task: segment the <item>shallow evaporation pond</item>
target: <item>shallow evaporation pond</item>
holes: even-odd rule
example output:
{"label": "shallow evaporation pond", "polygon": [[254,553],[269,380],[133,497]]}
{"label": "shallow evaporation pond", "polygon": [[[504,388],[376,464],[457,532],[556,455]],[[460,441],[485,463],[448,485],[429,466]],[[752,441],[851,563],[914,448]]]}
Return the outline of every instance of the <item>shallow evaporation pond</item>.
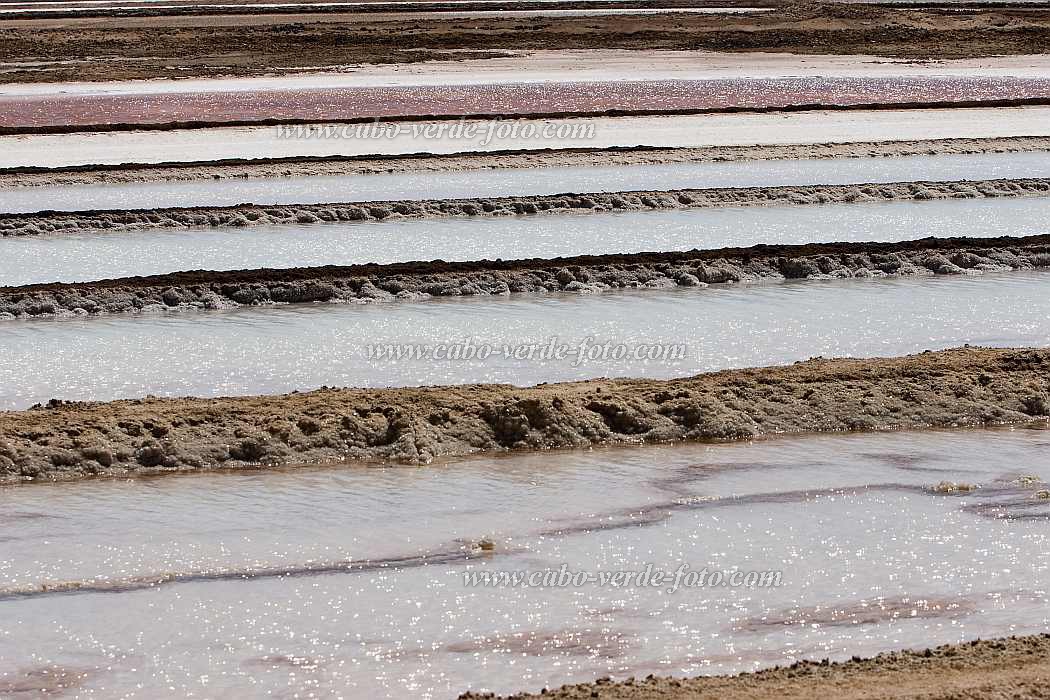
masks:
{"label": "shallow evaporation pond", "polygon": [[1050,177],[1050,152],[924,155],[920,156],[687,163],[646,165],[420,172],[337,176],[315,176],[81,185],[62,185],[0,189],[0,212],[23,213],[51,210],[63,211],[207,206],[230,206],[248,202],[265,205],[413,199],[417,200],[542,195],[570,192],[599,192],[688,188],[829,185],[928,180],[970,180]]}
{"label": "shallow evaporation pond", "polygon": [[[399,132],[371,135],[352,128],[345,137],[343,125],[335,125],[326,138],[323,130],[302,137],[274,127],[226,127],[161,131],[104,132],[0,137],[0,168],[27,167],[58,167],[99,164],[202,162],[233,158],[274,158],[315,156],[400,155],[420,153],[441,154],[551,148],[601,148],[637,146],[676,147],[834,143],[959,138],[1001,138],[1023,136],[1050,136],[1050,107],[983,108],[853,111],[819,111],[779,114],[714,114],[687,116],[617,117],[487,121],[401,123]],[[444,124],[445,132],[434,132]]]}
{"label": "shallow evaporation pond", "polygon": [[[466,298],[363,305],[310,305],[217,312],[4,322],[0,326],[0,408],[22,408],[51,399],[102,400],[122,397],[267,394],[329,386],[395,386],[496,382],[522,385],[599,377],[678,377],[709,370],[787,363],[816,356],[893,356],[972,343],[989,346],[1050,346],[1050,273],[1016,272],[972,277],[796,282],[780,284],[606,293],[602,294]],[[467,343],[491,350],[484,360],[412,359],[375,356],[392,346],[432,354],[435,345]],[[560,359],[540,354],[552,341],[565,347]],[[605,358],[592,346],[611,343]],[[574,354],[584,341],[584,354]]]}
{"label": "shallow evaporation pond", "polygon": [[307,118],[319,122],[344,119],[348,114],[378,117],[497,114],[601,113],[610,110],[696,110],[734,108],[770,108],[801,104],[854,105],[874,104],[951,103],[1046,98],[1050,93],[1050,80],[1034,78],[988,77],[865,77],[801,77],[760,79],[738,78],[654,81],[624,79],[609,81],[508,82],[504,83],[350,87],[321,90],[195,91],[188,85],[179,93],[147,88],[132,98],[112,92],[18,96],[13,99],[0,94],[0,126],[20,127],[70,125],[208,122],[212,124]]}
{"label": "shallow evaporation pond", "polygon": [[[0,677],[45,679],[58,668],[79,679],[78,693],[111,696],[281,695],[307,687],[321,697],[450,698],[465,690],[530,691],[603,676],[686,675],[736,672],[815,658],[844,659],[888,650],[1043,631],[1050,622],[1044,585],[1050,568],[1050,504],[1034,495],[1046,484],[1019,481],[1022,474],[1046,480],[1050,431],[1021,429],[798,438],[718,446],[686,445],[474,458],[420,469],[346,467],[4,488],[4,560],[0,565]],[[558,570],[563,563],[573,573],[697,571],[781,572],[777,587],[648,586],[470,587],[468,574]],[[969,494],[943,495],[929,488],[944,480],[980,485]],[[80,582],[81,592],[54,595],[42,587]],[[468,546],[484,539],[496,546],[488,555]],[[140,584],[163,573],[173,582],[154,586]]]}
{"label": "shallow evaporation pond", "polygon": [[447,219],[299,225],[274,225],[240,228],[145,229],[127,232],[82,232],[0,239],[0,284],[8,286],[37,283],[86,281],[199,269],[226,270],[419,261],[544,258],[590,254],[707,249],[734,246],[846,241],[897,241],[930,237],[970,236],[975,238],[1050,234],[1050,197],[982,200],[963,199],[839,204],[818,206],[734,207],[590,214],[564,214],[472,219]]}

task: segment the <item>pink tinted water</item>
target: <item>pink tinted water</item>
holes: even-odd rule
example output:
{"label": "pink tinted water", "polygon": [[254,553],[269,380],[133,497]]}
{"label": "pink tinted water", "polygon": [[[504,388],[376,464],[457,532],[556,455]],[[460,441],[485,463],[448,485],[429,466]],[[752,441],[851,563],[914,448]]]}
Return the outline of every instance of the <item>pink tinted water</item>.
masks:
{"label": "pink tinted water", "polygon": [[776,108],[809,104],[838,105],[945,102],[1034,98],[1050,98],[1050,80],[1039,78],[984,77],[894,78],[801,77],[797,78],[576,82],[540,82],[478,85],[382,86],[287,90],[219,91],[130,95],[68,94],[0,97],[0,126],[12,127],[136,123],[255,121],[270,119],[335,120],[365,117],[490,114],[525,114],[579,112],[597,113],[609,110],[677,110],[737,108]]}

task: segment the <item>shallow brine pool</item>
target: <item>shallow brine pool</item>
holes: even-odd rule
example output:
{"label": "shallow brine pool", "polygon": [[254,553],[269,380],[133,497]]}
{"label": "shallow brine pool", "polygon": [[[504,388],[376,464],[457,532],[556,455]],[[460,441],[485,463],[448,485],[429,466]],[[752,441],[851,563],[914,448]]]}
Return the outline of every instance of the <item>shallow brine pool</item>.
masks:
{"label": "shallow brine pool", "polygon": [[311,131],[273,127],[221,127],[204,129],[0,136],[0,168],[32,166],[54,168],[74,165],[213,161],[230,158],[276,158],[301,156],[439,154],[551,148],[603,148],[630,146],[686,147],[830,143],[958,138],[1000,138],[1020,136],[1050,136],[1050,107],[1027,107],[1002,109],[985,108],[855,111],[820,111],[772,114],[713,114],[692,116],[610,117],[510,121],[392,122],[396,131],[318,126]]}
{"label": "shallow brine pool", "polygon": [[463,198],[545,195],[572,192],[602,192],[690,188],[829,185],[928,180],[933,181],[1050,177],[1050,152],[989,154],[949,154],[916,156],[819,159],[799,159],[606,166],[416,172],[337,176],[306,176],[263,178],[233,178],[220,180],[39,186],[0,189],[0,212],[23,213],[51,210],[64,211],[209,206],[232,206],[243,203],[268,204],[307,204],[360,201]]}
{"label": "shallow brine pool", "polygon": [[226,270],[441,260],[449,261],[542,258],[613,253],[626,253],[823,242],[889,242],[934,237],[975,237],[1024,236],[1050,233],[1050,197],[986,200],[964,199],[837,204],[816,206],[730,207],[612,213],[548,215],[471,219],[445,219],[299,225],[263,225],[244,228],[144,229],[125,232],[82,232],[0,239],[0,286],[85,281],[201,269]]}
{"label": "shallow brine pool", "polygon": [[[193,395],[210,396],[277,393],[326,385],[374,387],[492,382],[522,385],[599,377],[683,377],[703,371],[787,363],[816,356],[892,356],[970,344],[1004,347],[1050,346],[1050,273],[1016,272],[970,277],[796,282],[751,286],[714,285],[710,288],[508,297],[462,297],[386,304],[273,307],[225,311],[4,322],[0,331],[0,408],[22,408],[54,398],[77,400]],[[492,351],[485,360],[433,359],[435,348],[469,343]],[[553,343],[566,346],[560,358],[540,352]],[[594,347],[606,344],[623,355],[595,353]]]}
{"label": "shallow brine pool", "polygon": [[[850,77],[714,78],[703,80],[629,80],[622,75],[612,81],[576,80],[540,82],[527,80],[474,84],[351,86],[321,88],[194,91],[189,85],[182,91],[153,91],[149,87],[130,97],[125,92],[136,83],[125,83],[123,90],[90,92],[56,90],[47,94],[19,94],[19,88],[8,89],[10,97],[0,90],[0,126],[7,127],[200,122],[253,122],[286,119],[320,121],[354,118],[450,115],[478,115],[602,113],[611,110],[716,110],[730,108],[776,108],[794,105],[849,105],[976,102],[992,100],[1045,99],[1050,93],[1050,81],[1043,78],[973,76],[961,77]],[[550,15],[654,14],[661,10],[579,9],[450,13],[395,16],[404,20],[438,16],[446,20],[485,16],[517,17]],[[711,8],[669,10],[674,13],[709,12]],[[230,85],[244,87],[244,83],[235,79]],[[370,15],[365,21],[374,21],[382,16]]]}
{"label": "shallow brine pool", "polygon": [[[304,697],[451,698],[470,688],[510,692],[610,676],[728,673],[824,657],[839,659],[976,638],[1045,631],[1048,624],[1046,581],[1050,564],[1050,502],[1035,495],[1049,476],[1050,432],[1023,429],[800,438],[717,446],[689,445],[475,458],[424,468],[334,468],[3,488],[0,600],[0,688],[39,693],[62,682],[82,697]],[[684,585],[602,585],[601,573],[676,570],[701,572],[779,572],[779,586]],[[560,571],[596,576],[580,586],[471,585],[470,574]],[[946,495],[929,488],[945,480],[981,486],[971,493]],[[62,595],[44,589],[77,581],[83,590]]]}

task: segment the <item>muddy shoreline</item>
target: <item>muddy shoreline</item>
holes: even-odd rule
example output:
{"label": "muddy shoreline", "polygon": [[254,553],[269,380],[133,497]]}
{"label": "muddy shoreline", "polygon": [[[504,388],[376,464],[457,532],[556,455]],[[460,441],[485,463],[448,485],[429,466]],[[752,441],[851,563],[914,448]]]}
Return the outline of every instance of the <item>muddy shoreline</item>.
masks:
{"label": "muddy shoreline", "polygon": [[977,274],[1050,268],[1050,234],[1018,238],[972,239],[926,239],[896,243],[846,243],[770,246],[664,253],[598,255],[563,258],[449,263],[441,261],[335,267],[186,272],[85,283],[52,283],[0,288],[0,320],[69,316],[178,312],[299,303],[374,303],[423,300],[428,298],[569,292],[594,294],[616,289],[704,287],[714,284],[776,282],[791,279],[832,279]]}
{"label": "muddy shoreline", "polygon": [[[7,19],[28,20],[42,20],[104,18],[139,18],[188,16],[199,17],[250,14],[280,15],[323,14],[345,15],[349,12],[365,15],[411,13],[434,13],[438,18],[442,12],[462,12],[489,11],[495,6],[484,2],[426,2],[403,4],[377,1],[364,3],[351,7],[327,6],[322,2],[282,7],[266,6],[266,3],[223,3],[226,7],[201,7],[190,4],[180,6],[170,5],[159,8],[147,6],[116,8],[102,6],[50,12],[25,12],[9,15]],[[508,11],[549,10],[634,9],[728,7],[775,7],[778,0],[726,0],[722,2],[710,2],[691,0],[560,0],[556,2],[537,2],[530,0],[508,0],[495,7]]]}
{"label": "muddy shoreline", "polygon": [[0,483],[110,475],[115,476],[283,465],[389,461],[417,464],[479,452],[552,449],[694,440],[744,440],[786,433],[885,430],[1015,424],[1044,421],[1049,410],[1050,350],[965,348],[890,359],[817,359],[782,367],[724,371],[675,380],[597,380],[522,388],[505,385],[484,385],[370,390],[329,388],[280,396],[207,399],[143,399],[98,403],[50,401],[48,405],[24,411],[0,413]]}
{"label": "muddy shoreline", "polygon": [[[907,9],[847,3],[787,3],[772,12],[738,15],[663,14],[640,16],[599,16],[547,18],[487,17],[468,20],[434,17],[396,18],[345,13],[302,13],[291,15],[243,14],[232,16],[79,18],[0,21],[0,63],[8,64],[0,83],[89,81],[152,78],[263,75],[281,71],[314,71],[365,63],[408,63],[450,58],[454,60],[491,56],[498,52],[560,49],[695,50],[734,52],[783,52],[801,54],[863,54],[919,59],[1043,53],[1050,44],[1050,10],[1039,8],[988,8],[971,10]],[[88,60],[98,56],[113,57],[107,61]]]}
{"label": "muddy shoreline", "polygon": [[[931,648],[888,652],[866,660],[855,656],[852,660],[832,663],[826,659],[801,661],[789,666],[736,675],[687,678],[654,677],[613,682],[606,678],[592,683],[565,686],[535,694],[523,693],[500,697],[506,700],[527,700],[540,697],[553,700],[579,700],[599,697],[608,700],[683,700],[697,698],[719,698],[723,700],[807,699],[815,697],[904,699],[945,700],[991,700],[1001,698],[1047,698],[1050,681],[1050,634],[1044,634],[974,641]],[[497,698],[493,693],[464,693],[459,700],[478,700]]]}
{"label": "muddy shoreline", "polygon": [[425,154],[389,156],[354,156],[300,157],[172,163],[153,165],[140,164],[18,168],[0,169],[0,188],[60,185],[151,182],[287,177],[319,175],[355,175],[476,170],[695,163],[759,160],[850,158],[953,154],[1017,153],[1050,150],[1050,137],[1014,137],[980,139],[966,138],[887,142],[883,141],[792,145],[704,147],[700,148],[634,147],[522,150],[444,155]]}
{"label": "muddy shoreline", "polygon": [[289,117],[252,119],[202,120],[155,122],[107,122],[88,124],[65,124],[0,126],[0,136],[18,136],[59,134],[190,130],[194,129],[310,125],[320,122],[341,125],[401,122],[459,121],[569,119],[577,118],[682,116],[740,114],[770,114],[821,111],[825,112],[957,109],[999,109],[1050,105],[1050,96],[1036,96],[1021,98],[997,99],[899,101],[844,103],[789,103],[766,106],[736,106],[660,109],[626,109],[547,111],[533,111],[417,114],[393,116],[379,115],[360,115],[343,118]]}
{"label": "muddy shoreline", "polygon": [[907,201],[959,198],[1012,198],[1050,195],[1050,178],[1029,178],[968,181],[916,181],[866,184],[689,189],[585,193],[432,200],[401,200],[267,206],[247,204],[228,207],[189,207],[125,210],[88,210],[76,212],[41,212],[26,214],[0,214],[0,236],[60,235],[64,232],[141,230],[155,228],[218,227],[244,228],[261,225],[292,224],[297,225],[415,219],[499,217],[542,214],[669,210],[735,206],[793,206],[841,203]]}

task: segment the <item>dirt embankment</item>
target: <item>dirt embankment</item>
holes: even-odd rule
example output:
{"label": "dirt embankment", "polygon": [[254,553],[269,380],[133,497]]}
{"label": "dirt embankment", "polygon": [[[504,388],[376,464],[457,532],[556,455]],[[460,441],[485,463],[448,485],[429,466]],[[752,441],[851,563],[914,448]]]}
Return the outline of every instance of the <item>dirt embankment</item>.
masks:
{"label": "dirt embankment", "polygon": [[[823,697],[845,700],[863,699],[904,700],[998,700],[1004,698],[1050,699],[1050,633],[941,646],[931,649],[885,653],[869,659],[854,658],[848,662],[804,661],[789,666],[734,676],[701,677],[684,679],[652,677],[616,682],[603,679],[593,683],[566,686],[539,694],[519,694],[504,697],[508,700],[527,700],[541,697],[545,700],[578,700],[596,698],[607,700],[699,700],[703,698],[717,698],[721,700],[806,700]],[[491,694],[464,693],[459,700],[479,700],[497,697]]]}
{"label": "dirt embankment", "polygon": [[655,191],[611,192],[435,200],[408,200],[302,205],[203,207],[127,210],[94,210],[74,212],[44,212],[29,214],[0,214],[0,236],[19,236],[100,230],[112,231],[149,228],[210,227],[247,227],[257,225],[381,221],[392,219],[425,219],[459,217],[498,217],[546,213],[661,210],[735,206],[794,205],[963,198],[995,198],[1050,195],[1050,178],[1018,179],[934,182],[928,181],[873,184],[690,189]]}
{"label": "dirt embankment", "polygon": [[972,239],[928,239],[895,243],[851,243],[768,246],[668,253],[616,254],[566,258],[448,263],[443,261],[335,267],[186,272],[76,284],[59,283],[0,288],[0,319],[123,313],[152,313],[295,303],[373,303],[441,297],[571,292],[590,294],[616,289],[638,288],[705,287],[711,284],[781,281],[787,279],[829,279],[974,274],[1050,268],[1050,234],[1020,238]]}
{"label": "dirt embankment", "polygon": [[122,183],[288,177],[318,175],[355,175],[500,169],[606,166],[795,159],[885,157],[949,154],[1015,153],[1050,150],[1050,137],[1015,137],[982,139],[965,138],[905,141],[756,146],[727,146],[694,148],[632,147],[564,149],[443,155],[298,157],[177,163],[158,165],[97,165],[60,168],[20,168],[0,169],[0,187]]}
{"label": "dirt embankment", "polygon": [[755,51],[812,54],[867,54],[911,58],[952,58],[1045,53],[1050,45],[1050,10],[1004,8],[956,11],[937,9],[910,10],[832,3],[796,2],[767,13],[732,15],[674,14],[565,17],[395,18],[323,13],[288,16],[245,14],[234,17],[179,17],[12,20],[0,21],[0,62],[9,64],[0,82],[104,80],[266,74],[276,71],[309,70],[363,63],[396,63],[502,55],[511,50],[585,49]]}
{"label": "dirt embankment", "polygon": [[[370,0],[351,8],[328,5],[324,2],[304,3],[282,6],[259,2],[225,2],[208,7],[198,3],[167,3],[159,7],[131,1],[118,8],[104,6],[64,8],[56,7],[17,13],[15,19],[63,20],[108,17],[133,18],[155,18],[185,16],[198,17],[264,14],[268,16],[316,14],[341,15],[377,15],[434,14],[446,12],[466,13],[491,11],[494,6],[488,2],[425,0],[413,3],[396,0],[389,2]],[[777,5],[777,0],[716,0],[712,2],[692,0],[540,0],[506,0],[497,7],[501,10],[516,11],[676,8],[710,7],[771,7]]]}
{"label": "dirt embankment", "polygon": [[369,390],[329,389],[278,396],[212,399],[149,399],[96,403],[54,403],[26,411],[0,413],[0,482],[55,479],[308,463],[336,463],[348,460],[394,460],[413,463],[478,452],[551,449],[684,440],[739,440],[796,432],[882,430],[1017,423],[1045,420],[1050,411],[1050,350],[965,348],[890,359],[858,360],[811,360],[784,367],[727,371],[674,380],[600,380],[522,388],[494,385]]}

